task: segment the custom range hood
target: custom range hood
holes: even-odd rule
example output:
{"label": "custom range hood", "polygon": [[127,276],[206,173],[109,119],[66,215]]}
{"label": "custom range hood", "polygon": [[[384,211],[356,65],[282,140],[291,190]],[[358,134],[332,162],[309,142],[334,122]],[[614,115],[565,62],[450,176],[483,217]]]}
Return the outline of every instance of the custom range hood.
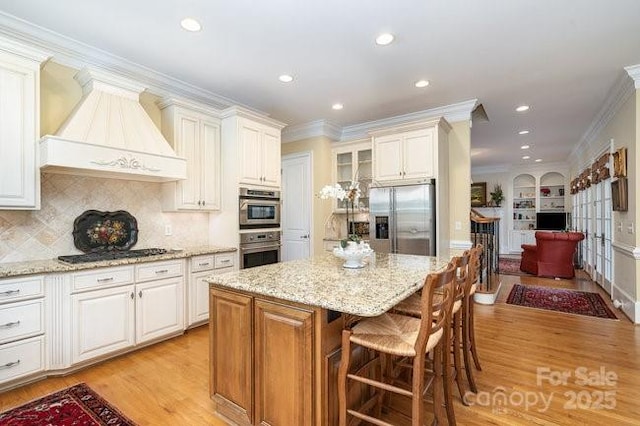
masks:
{"label": "custom range hood", "polygon": [[57,132],[55,136],[47,135],[40,140],[40,166],[42,171],[49,173],[60,173],[109,178],[162,182],[186,179],[186,160],[177,156],[169,144],[139,103],[139,96],[146,88],[138,83],[103,71],[84,69],[73,77],[83,88],[83,97],[71,114]]}

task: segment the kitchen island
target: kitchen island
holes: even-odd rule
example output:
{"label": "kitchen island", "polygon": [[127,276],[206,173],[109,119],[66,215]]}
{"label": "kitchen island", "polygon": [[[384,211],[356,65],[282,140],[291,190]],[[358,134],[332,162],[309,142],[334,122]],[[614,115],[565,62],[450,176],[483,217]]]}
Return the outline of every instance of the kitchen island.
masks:
{"label": "kitchen island", "polygon": [[[216,405],[216,412],[232,424],[249,425],[337,425],[338,406],[337,391],[337,373],[340,360],[340,338],[345,322],[354,316],[376,316],[388,311],[397,303],[421,288],[428,273],[438,271],[445,267],[450,258],[375,253],[363,269],[346,269],[342,267],[343,261],[327,252],[312,258],[263,266],[210,277],[210,394]],[[366,358],[366,352],[360,351],[355,357]]]}

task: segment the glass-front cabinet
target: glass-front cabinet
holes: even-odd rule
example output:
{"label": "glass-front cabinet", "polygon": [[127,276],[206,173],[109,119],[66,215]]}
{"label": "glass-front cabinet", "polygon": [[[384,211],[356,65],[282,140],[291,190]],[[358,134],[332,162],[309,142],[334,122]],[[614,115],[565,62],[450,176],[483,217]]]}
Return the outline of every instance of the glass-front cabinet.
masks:
{"label": "glass-front cabinet", "polygon": [[[362,211],[368,211],[369,205],[369,190],[372,180],[372,151],[371,142],[369,139],[345,143],[341,143],[332,150],[333,156],[333,169],[334,177],[333,181],[341,185],[343,188],[348,189],[353,181],[359,182],[359,187],[361,191],[361,196],[355,209]],[[334,211],[345,211],[347,205],[346,201],[337,201],[334,207]]]}

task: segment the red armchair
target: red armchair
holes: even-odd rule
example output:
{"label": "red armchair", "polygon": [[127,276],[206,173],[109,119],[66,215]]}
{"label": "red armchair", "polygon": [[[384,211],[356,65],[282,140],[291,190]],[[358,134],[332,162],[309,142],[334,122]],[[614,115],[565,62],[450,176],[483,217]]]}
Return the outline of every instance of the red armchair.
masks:
{"label": "red armchair", "polygon": [[584,234],[580,232],[546,232],[538,231],[535,233],[536,245],[531,245],[525,244],[521,245],[523,250],[520,270],[539,276],[550,277],[571,278],[575,276],[573,261],[575,251],[578,243],[584,239]]}

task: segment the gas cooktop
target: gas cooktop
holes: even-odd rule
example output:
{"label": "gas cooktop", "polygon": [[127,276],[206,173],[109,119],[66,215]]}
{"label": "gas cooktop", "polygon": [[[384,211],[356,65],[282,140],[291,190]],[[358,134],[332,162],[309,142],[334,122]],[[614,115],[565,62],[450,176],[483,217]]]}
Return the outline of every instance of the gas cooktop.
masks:
{"label": "gas cooktop", "polygon": [[158,248],[149,248],[147,249],[116,251],[111,251],[97,252],[78,255],[59,256],[58,259],[63,262],[73,264],[93,262],[127,258],[134,258],[165,254],[169,250]]}

